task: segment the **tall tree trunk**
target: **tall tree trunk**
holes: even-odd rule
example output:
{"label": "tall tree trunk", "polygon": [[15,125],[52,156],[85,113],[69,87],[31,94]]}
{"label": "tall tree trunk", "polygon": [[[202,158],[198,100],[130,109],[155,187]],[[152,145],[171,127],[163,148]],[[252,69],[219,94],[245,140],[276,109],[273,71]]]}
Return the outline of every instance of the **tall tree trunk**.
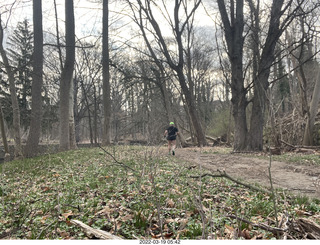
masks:
{"label": "tall tree trunk", "polygon": [[[239,150],[260,151],[263,147],[263,133],[265,105],[267,101],[267,89],[269,85],[268,80],[272,63],[274,59],[274,53],[276,44],[283,31],[280,27],[280,19],[284,13],[282,9],[284,0],[273,0],[271,10],[271,14],[269,24],[269,28],[263,48],[261,57],[256,46],[253,47],[254,57],[254,72],[253,76],[254,92],[252,103],[252,110],[250,122],[250,130],[248,131],[246,120],[246,95],[247,91],[244,89],[243,70],[242,64],[244,39],[243,35],[244,25],[244,1],[240,0],[236,1],[230,0],[230,19],[226,7],[224,0],[218,0],[219,11],[221,16],[224,28],[228,51],[232,72],[232,79],[231,83],[232,95],[233,114],[235,122],[235,135],[234,150]],[[248,0],[251,10],[255,9],[253,1]],[[253,34],[254,42],[259,43],[257,34]],[[286,18],[286,25],[293,18]],[[259,27],[257,22],[253,29]],[[254,21],[259,21],[256,15]],[[259,7],[259,0],[257,7]]]}
{"label": "tall tree trunk", "polygon": [[201,122],[195,103],[195,99],[192,93],[188,87],[187,87],[184,74],[182,68],[180,69],[176,69],[177,74],[179,79],[179,82],[183,92],[183,94],[185,97],[185,99],[188,111],[197,140],[198,146],[203,146],[207,145],[207,143],[203,128],[202,127]]}
{"label": "tall tree trunk", "polygon": [[1,101],[0,103],[0,130],[2,138],[3,146],[4,146],[5,158],[5,160],[7,156],[7,159],[10,155],[8,143],[5,130],[5,126],[3,113]]}
{"label": "tall tree trunk", "polygon": [[60,91],[60,144],[59,146],[60,150],[66,150],[70,149],[70,139],[69,120],[70,116],[69,109],[70,101],[69,103],[69,98],[72,82],[74,68],[75,54],[75,36],[74,13],[73,0],[65,0],[65,14],[66,20],[65,24],[66,34],[66,57],[64,65],[61,76]]}
{"label": "tall tree trunk", "polygon": [[231,1],[230,8],[230,17],[229,19],[226,6],[224,0],[218,0],[219,10],[224,28],[225,34],[225,38],[227,43],[229,59],[231,64],[231,82],[232,100],[231,98],[232,106],[232,112],[235,123],[234,136],[234,151],[241,151],[246,149],[248,128],[247,127],[246,108],[248,103],[246,99],[246,95],[247,91],[244,87],[243,70],[243,50],[244,40],[243,36],[244,22],[243,9],[244,5],[243,0],[236,1],[236,6],[234,5],[234,1]]}
{"label": "tall tree trunk", "polygon": [[319,106],[320,98],[320,70],[318,65],[317,73],[318,72],[314,89],[312,99],[310,103],[310,109],[308,113],[308,117],[307,119],[306,126],[304,134],[303,144],[306,145],[314,145],[313,136],[314,129],[315,119]]}
{"label": "tall tree trunk", "polygon": [[104,115],[103,132],[102,143],[105,145],[109,145],[111,142],[111,110],[110,85],[109,62],[109,44],[108,46],[109,33],[108,22],[109,24],[108,18],[109,14],[108,5],[108,0],[103,0],[103,27],[102,34],[103,32],[102,44],[103,48],[102,53],[103,58],[102,56],[103,90],[103,101]]}
{"label": "tall tree trunk", "polygon": [[75,93],[74,89],[76,81],[77,80],[73,79],[72,78],[71,85],[69,96],[69,133],[70,149],[76,149],[77,147],[76,143],[75,126],[74,110],[75,98]]}
{"label": "tall tree trunk", "polygon": [[[86,105],[88,113],[88,121],[90,140],[91,145],[93,145],[93,134],[91,114],[90,110],[90,106],[87,94],[87,90],[86,92],[83,81],[81,79],[80,83],[81,89],[82,87],[82,92],[84,97],[84,101]],[[96,114],[96,111],[95,112]]]}
{"label": "tall tree trunk", "polygon": [[269,28],[266,39],[259,62],[258,73],[256,77],[254,77],[254,95],[252,109],[250,129],[249,131],[248,140],[247,150],[254,151],[259,151],[263,150],[263,135],[264,119],[267,99],[267,90],[269,86],[269,82],[268,79],[270,74],[270,70],[273,62],[275,58],[274,55],[276,45],[284,29],[280,29],[280,20],[282,16],[283,12],[282,13],[283,0],[274,0],[272,4],[270,20],[269,24]]}
{"label": "tall tree trunk", "polygon": [[[306,87],[307,83],[306,77],[304,71],[303,62],[298,59],[297,58],[297,57],[293,55],[294,50],[293,49],[293,44],[294,42],[288,32],[286,32],[286,38],[288,41],[289,45],[290,59],[293,65],[293,68],[298,81],[299,88],[300,102],[301,107],[300,108],[299,112],[301,116],[305,116],[308,112],[308,104]],[[301,49],[302,51],[304,46],[302,43],[301,45]],[[301,56],[301,55],[302,54],[298,55]]]}
{"label": "tall tree trunk", "polygon": [[42,17],[42,0],[33,0],[33,15],[34,37],[34,42],[33,65],[32,97],[31,108],[32,106],[31,114],[30,131],[28,137],[25,153],[27,157],[32,157],[38,153],[38,147],[41,133],[42,111],[42,98],[41,91],[42,93],[43,75],[43,40]]}
{"label": "tall tree trunk", "polygon": [[3,30],[1,18],[1,14],[0,16],[0,51],[2,59],[3,62],[8,76],[9,82],[9,87],[11,98],[13,114],[13,126],[15,146],[15,157],[19,157],[22,156],[21,134],[20,131],[20,111],[16,91],[14,74],[10,65],[9,62],[7,55],[3,47]]}
{"label": "tall tree trunk", "polygon": [[241,92],[237,95],[234,88],[232,88],[232,100],[231,98],[232,106],[232,113],[235,124],[234,129],[234,137],[233,150],[236,151],[242,151],[246,149],[247,141],[246,142],[248,130],[247,125],[246,109],[247,105],[246,94],[245,89],[238,90],[236,90]]}

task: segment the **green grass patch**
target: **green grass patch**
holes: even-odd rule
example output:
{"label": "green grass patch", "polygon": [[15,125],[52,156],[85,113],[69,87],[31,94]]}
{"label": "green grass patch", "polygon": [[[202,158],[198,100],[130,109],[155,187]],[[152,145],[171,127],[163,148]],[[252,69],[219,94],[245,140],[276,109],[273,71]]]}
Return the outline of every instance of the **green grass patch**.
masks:
{"label": "green grass patch", "polygon": [[311,154],[305,155],[307,154],[289,153],[285,153],[281,155],[276,155],[272,156],[273,159],[279,161],[290,162],[302,164],[312,164],[320,166],[320,156],[315,154]]}

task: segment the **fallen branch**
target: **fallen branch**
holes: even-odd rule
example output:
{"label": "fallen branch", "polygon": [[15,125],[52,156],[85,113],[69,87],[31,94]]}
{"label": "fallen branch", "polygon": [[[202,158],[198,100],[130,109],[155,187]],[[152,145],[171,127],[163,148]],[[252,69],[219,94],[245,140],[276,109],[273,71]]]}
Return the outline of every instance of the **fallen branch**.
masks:
{"label": "fallen branch", "polygon": [[226,217],[239,220],[252,226],[253,227],[259,228],[270,232],[277,236],[278,236],[282,235],[284,240],[288,237],[292,239],[296,237],[299,239],[314,239],[319,240],[320,238],[320,226],[313,221],[308,219],[302,218],[297,219],[299,220],[293,220],[289,222],[288,216],[287,215],[285,220],[281,225],[285,228],[272,227],[265,224],[257,224],[243,218],[238,217],[234,215],[227,215]]}
{"label": "fallen branch", "polygon": [[306,237],[311,239],[315,239],[319,240],[320,238],[320,226],[314,222],[310,220],[303,218],[301,218],[297,220],[297,223],[301,229],[301,232],[305,233],[307,235]]}
{"label": "fallen branch", "polygon": [[73,219],[69,222],[81,228],[89,238],[95,238],[107,240],[122,240],[122,238],[114,235],[108,232],[102,230],[96,229],[93,228],[89,226],[78,220],[73,220]]}
{"label": "fallen branch", "polygon": [[208,176],[215,178],[226,178],[240,185],[244,186],[248,188],[256,191],[263,192],[270,194],[273,194],[268,190],[260,188],[247,184],[235,179],[229,175],[224,171],[216,170],[220,173],[218,174],[213,174],[207,173],[200,176],[190,176],[190,178],[202,178]]}
{"label": "fallen branch", "polygon": [[54,224],[57,222],[55,221],[52,222],[44,228],[43,228],[37,238],[36,237],[37,240],[40,239],[44,231],[45,231]]}
{"label": "fallen branch", "polygon": [[253,227],[260,228],[264,230],[268,231],[278,236],[278,235],[282,234],[287,231],[288,231],[288,228],[283,229],[281,228],[273,227],[263,224],[257,224],[245,219],[238,217],[234,215],[228,215],[225,217],[233,218],[231,219],[236,219],[251,225]]}
{"label": "fallen branch", "polygon": [[286,142],[282,140],[280,140],[281,142],[282,143],[294,149],[297,147],[293,145],[288,143],[289,142]]}
{"label": "fallen branch", "polygon": [[289,144],[289,143],[282,140],[281,139],[281,143],[282,143],[294,149],[302,149],[315,150],[319,150],[320,148],[319,146],[315,146],[299,145],[295,145]]}

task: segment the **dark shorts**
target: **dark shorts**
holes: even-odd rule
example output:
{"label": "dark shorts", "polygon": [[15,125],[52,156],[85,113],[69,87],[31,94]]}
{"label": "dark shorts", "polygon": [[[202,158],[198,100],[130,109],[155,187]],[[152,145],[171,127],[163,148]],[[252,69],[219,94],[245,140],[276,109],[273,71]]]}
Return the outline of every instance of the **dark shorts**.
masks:
{"label": "dark shorts", "polygon": [[170,135],[172,136],[167,136],[167,140],[173,141],[171,140],[176,140],[176,135]]}

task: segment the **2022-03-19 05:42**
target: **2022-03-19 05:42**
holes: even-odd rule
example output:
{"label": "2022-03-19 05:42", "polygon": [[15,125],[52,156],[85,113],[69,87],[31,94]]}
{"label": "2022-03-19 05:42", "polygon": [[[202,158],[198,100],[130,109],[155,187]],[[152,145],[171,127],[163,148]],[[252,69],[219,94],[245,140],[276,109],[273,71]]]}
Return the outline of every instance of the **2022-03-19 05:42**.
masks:
{"label": "2022-03-19 05:42", "polygon": [[170,245],[170,244],[174,245],[177,244],[181,244],[181,241],[179,240],[139,240],[139,244],[166,244]]}

